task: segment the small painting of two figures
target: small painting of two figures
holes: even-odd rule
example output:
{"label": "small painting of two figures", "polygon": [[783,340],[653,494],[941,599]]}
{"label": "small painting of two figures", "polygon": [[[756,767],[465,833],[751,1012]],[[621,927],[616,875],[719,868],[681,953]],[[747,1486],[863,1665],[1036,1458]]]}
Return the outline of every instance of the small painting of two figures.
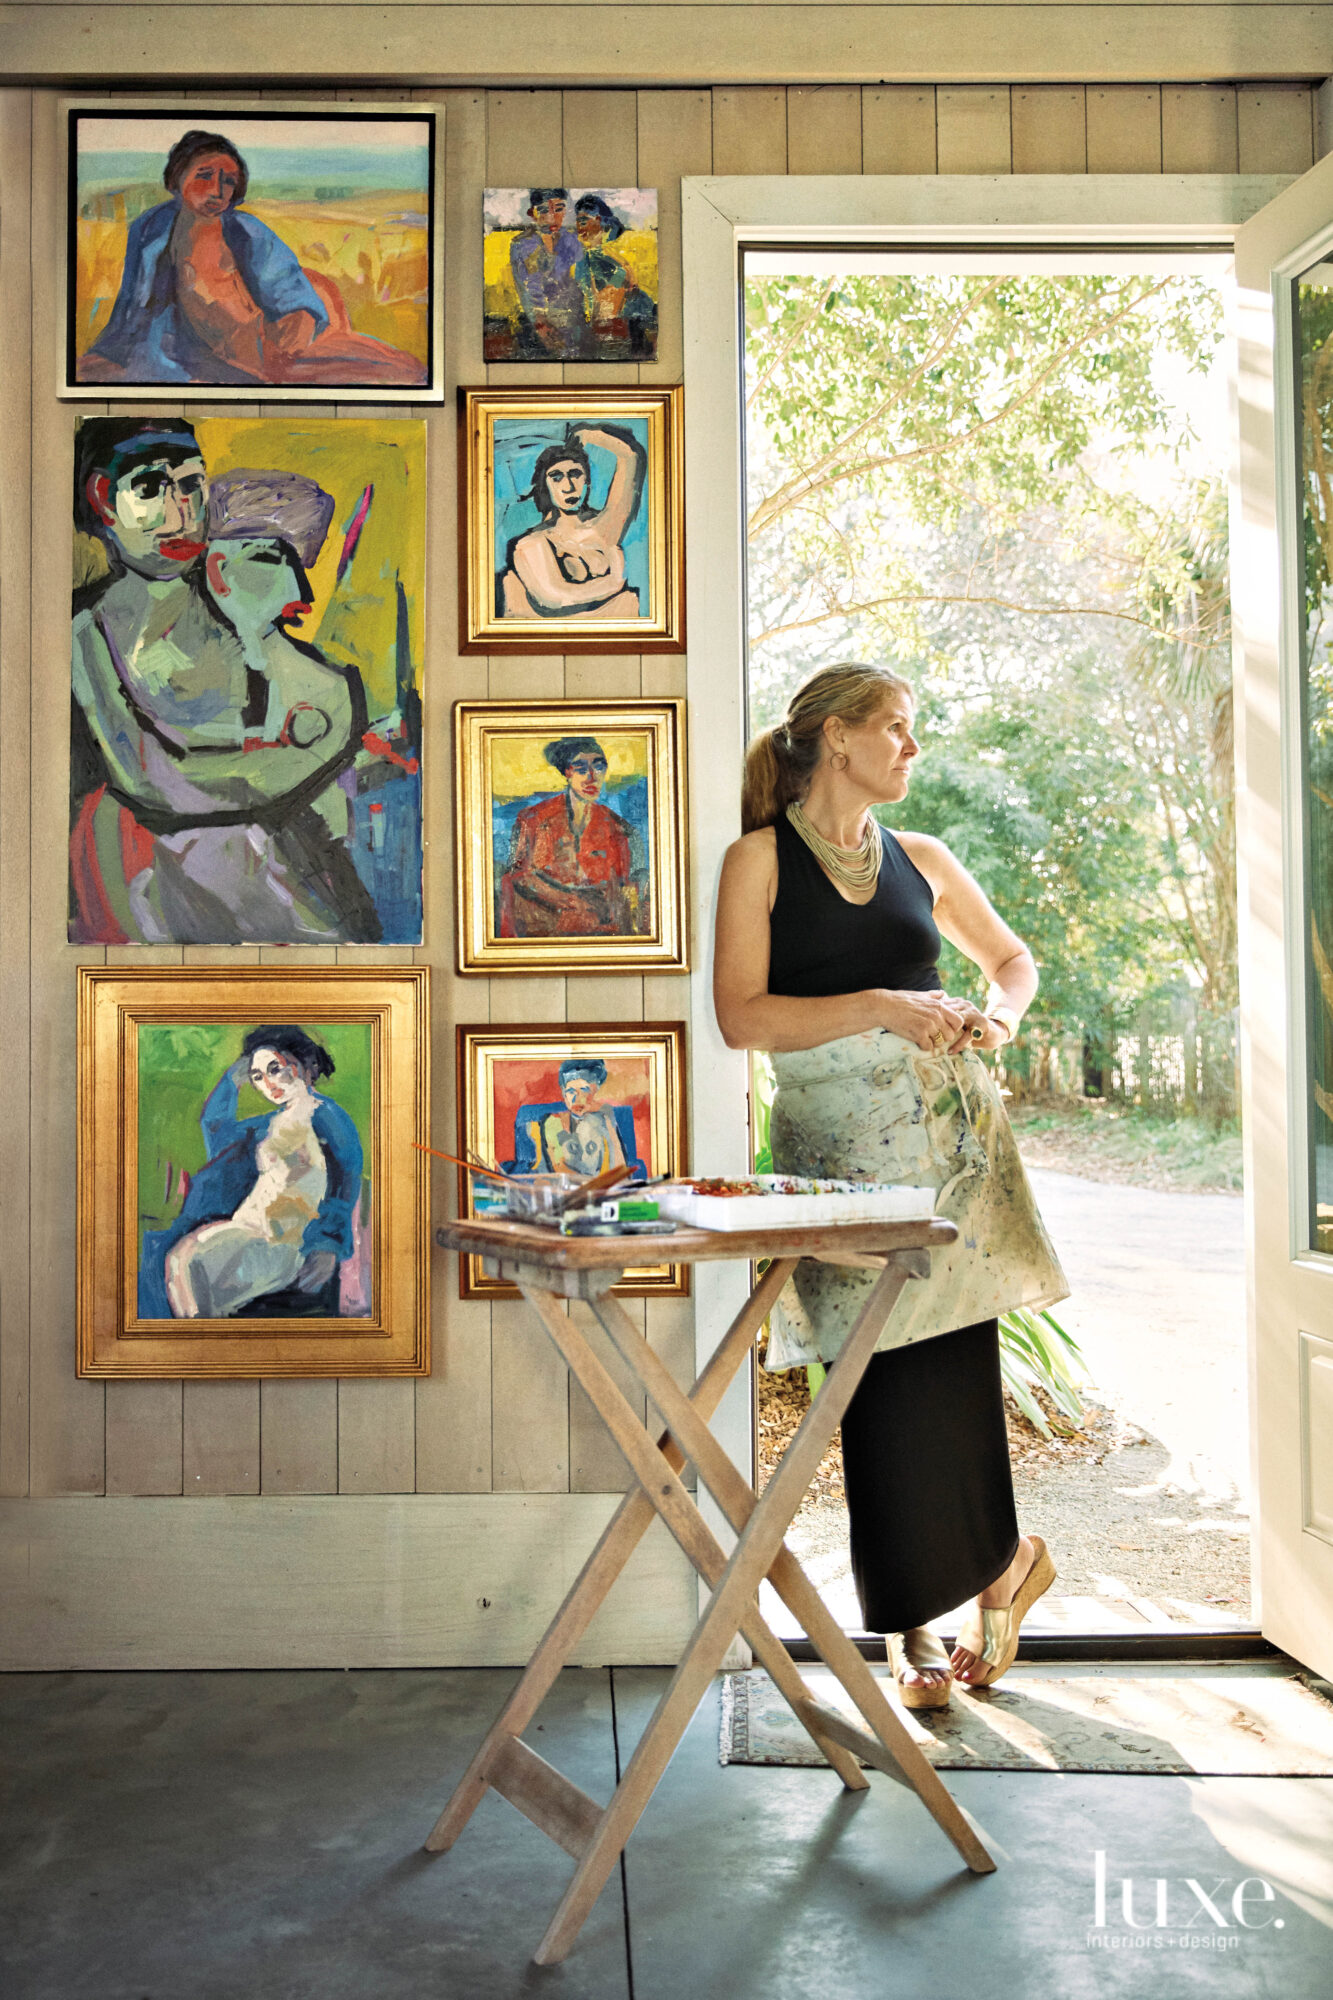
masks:
{"label": "small painting of two figures", "polygon": [[650,361],[656,353],[658,316],[657,193],[655,189],[536,187],[485,190],[484,355],[488,362],[540,360],[583,361]]}

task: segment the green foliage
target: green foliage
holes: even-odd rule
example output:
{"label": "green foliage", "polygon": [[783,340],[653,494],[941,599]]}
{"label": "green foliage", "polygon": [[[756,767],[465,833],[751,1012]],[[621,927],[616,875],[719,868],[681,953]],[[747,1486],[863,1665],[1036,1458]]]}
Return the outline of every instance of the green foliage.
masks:
{"label": "green foliage", "polygon": [[1048,1440],[1055,1434],[1032,1391],[1038,1387],[1054,1404],[1070,1428],[1082,1425],[1085,1410],[1076,1386],[1076,1378],[1086,1378],[1081,1352],[1074,1338],[1046,1311],[1035,1314],[1021,1309],[1000,1316],[1000,1369],[1005,1386],[1025,1418]]}
{"label": "green foliage", "polygon": [[[1203,279],[1148,276],[1111,265],[1105,272],[1061,277],[922,274],[752,280],[746,285],[751,723],[775,720],[794,685],[823,660],[860,657],[890,661],[915,684],[924,749],[907,803],[884,821],[938,834],[964,861],[1039,961],[1043,985],[1033,1020],[1109,1049],[1148,994],[1189,985],[1222,1034],[1236,1003],[1233,759],[1225,501],[1218,448],[1209,462],[1178,407],[1190,375],[1209,371],[1222,334],[1219,292]],[[1231,1077],[1213,1069],[1208,1084],[1216,1117],[1231,1115]],[[950,989],[974,992],[976,971],[945,952]]]}
{"label": "green foliage", "polygon": [[[910,827],[945,840],[1033,951],[1043,980],[1032,1018],[1054,1025],[1071,1019],[1124,1025],[1143,993],[1173,969],[1171,943],[1154,936],[1153,899],[1159,864],[1155,849],[1143,839],[1152,806],[1134,742],[1120,725],[1115,690],[1103,684],[1098,654],[1076,663],[1080,671],[1066,690],[1004,684],[966,704],[926,690],[919,716],[923,752],[915,765],[908,799],[879,813],[885,825]],[[978,985],[977,968],[946,944],[941,963],[947,990],[972,994]]]}

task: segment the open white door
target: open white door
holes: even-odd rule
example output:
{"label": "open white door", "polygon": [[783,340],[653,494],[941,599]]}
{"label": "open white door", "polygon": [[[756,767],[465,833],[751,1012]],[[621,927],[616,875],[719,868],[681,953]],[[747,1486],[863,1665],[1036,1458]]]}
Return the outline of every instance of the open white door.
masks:
{"label": "open white door", "polygon": [[1241,227],[1236,240],[1239,442],[1232,510],[1232,597],[1237,636],[1242,1048],[1248,1184],[1252,1458],[1257,1519],[1256,1586],[1262,1630],[1274,1643],[1325,1675],[1333,1673],[1333,162],[1331,157],[1296,182]]}

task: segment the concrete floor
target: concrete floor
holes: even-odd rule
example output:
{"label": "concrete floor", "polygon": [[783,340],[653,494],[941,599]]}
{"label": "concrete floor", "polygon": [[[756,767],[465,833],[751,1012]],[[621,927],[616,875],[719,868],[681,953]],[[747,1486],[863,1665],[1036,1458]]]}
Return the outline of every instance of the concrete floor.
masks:
{"label": "concrete floor", "polygon": [[[854,1798],[826,1771],[718,1766],[716,1693],[706,1698],[567,1963],[541,1970],[528,1961],[573,1864],[502,1801],[488,1796],[451,1854],[428,1858],[419,1844],[516,1675],[506,1670],[0,1676],[0,1992],[6,2000],[492,2000],[538,1993],[602,2000],[902,2000],[965,1991],[1034,2000],[1191,2000],[1206,1989],[1229,2000],[1310,2000],[1328,1993],[1333,1899],[1333,1779],[1225,1779],[968,1772],[947,1777],[1001,1862],[995,1876],[972,1878],[914,1798],[882,1777]],[[527,1739],[594,1796],[604,1799],[666,1680],[665,1670],[566,1670]],[[1111,1883],[1106,1931],[1094,1932],[1094,1852],[1103,1850]],[[1254,1928],[1238,1930],[1231,1909],[1238,1882],[1258,1875],[1273,1887],[1273,1902],[1251,1881],[1242,1909]],[[1088,1944],[1095,1935],[1155,1940],[1115,1951]],[[1123,1877],[1133,1879],[1135,1933],[1120,1913]],[[1191,1876],[1229,1923],[1221,1930],[1186,1882]],[[1166,1927],[1155,1926],[1156,1877],[1167,1878]]]}

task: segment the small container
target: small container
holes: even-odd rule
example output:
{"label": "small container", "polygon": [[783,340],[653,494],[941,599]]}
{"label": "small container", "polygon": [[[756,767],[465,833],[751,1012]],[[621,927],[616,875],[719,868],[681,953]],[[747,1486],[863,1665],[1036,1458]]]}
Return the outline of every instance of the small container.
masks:
{"label": "small container", "polygon": [[508,1214],[506,1187],[499,1181],[474,1174],[471,1178],[471,1212],[475,1217],[488,1219],[505,1218]]}
{"label": "small container", "polygon": [[649,1195],[635,1196],[630,1194],[597,1204],[592,1211],[599,1219],[609,1222],[656,1222],[659,1215],[658,1202]]}
{"label": "small container", "polygon": [[582,1183],[570,1174],[548,1173],[512,1177],[504,1186],[505,1212],[510,1219],[550,1225],[556,1224],[566,1201]]}

